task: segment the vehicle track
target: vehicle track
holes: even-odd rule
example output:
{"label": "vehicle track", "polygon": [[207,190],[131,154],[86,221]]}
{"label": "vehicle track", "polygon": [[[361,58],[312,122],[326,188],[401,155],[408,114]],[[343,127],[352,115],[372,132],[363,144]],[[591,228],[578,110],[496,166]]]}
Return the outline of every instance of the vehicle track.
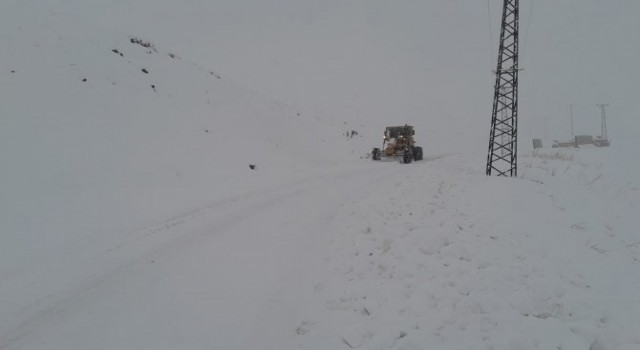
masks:
{"label": "vehicle track", "polygon": [[[339,207],[330,203],[335,200],[344,200],[370,189],[367,184],[380,181],[398,170],[395,165],[383,166],[368,165],[363,168],[298,180],[271,188],[246,193],[216,201],[210,204],[175,216],[154,225],[130,233],[127,239],[98,251],[90,257],[77,263],[86,267],[74,281],[63,289],[44,291],[41,296],[27,304],[12,306],[9,310],[11,321],[0,337],[0,349],[42,348],[38,342],[47,338],[47,329],[85,312],[99,298],[109,298],[103,291],[112,289],[116,281],[126,281],[136,275],[151,262],[159,259],[179,257],[182,252],[205,242],[214,242],[217,236],[233,231],[233,226],[241,226],[243,222],[272,211],[291,211],[306,203],[313,203],[315,197],[322,197],[324,193],[333,193],[324,199],[324,212],[317,216],[313,213],[297,212],[313,222],[330,220]],[[266,232],[270,227],[263,227]],[[286,205],[295,202],[293,206]],[[25,287],[38,287],[34,285]]]}

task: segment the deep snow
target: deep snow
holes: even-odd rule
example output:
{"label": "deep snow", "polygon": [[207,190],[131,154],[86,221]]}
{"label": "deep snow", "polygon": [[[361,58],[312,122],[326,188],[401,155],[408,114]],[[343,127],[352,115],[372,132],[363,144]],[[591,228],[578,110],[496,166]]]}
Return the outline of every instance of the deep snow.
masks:
{"label": "deep snow", "polygon": [[[640,189],[640,170],[629,138],[623,148],[613,140],[612,147],[521,152],[519,179],[485,177],[483,153],[457,119],[434,115],[417,130],[417,139],[424,147],[426,160],[409,165],[368,160],[366,153],[380,142],[379,134],[387,124],[401,123],[400,117],[339,116],[292,106],[236,84],[214,65],[189,59],[190,53],[163,46],[162,39],[131,32],[131,23],[108,22],[117,17],[80,3],[47,7],[31,0],[0,3],[0,94],[2,98],[0,147],[0,349],[164,349],[187,348],[224,349],[484,349],[638,349],[640,237],[636,226]],[[153,43],[150,49],[129,41],[132,37]],[[351,129],[359,132],[353,139],[345,136]]]}
{"label": "deep snow", "polygon": [[263,349],[299,348],[444,349],[484,348],[489,349],[634,349],[640,345],[637,328],[640,247],[634,218],[639,197],[639,184],[618,179],[606,157],[612,149],[588,149],[539,152],[522,160],[522,179],[498,179],[478,173],[479,159],[461,155],[440,155],[406,166],[397,163],[357,160],[353,167],[215,201],[207,206],[143,230],[121,234],[122,241],[111,246],[95,243],[82,260],[68,257],[42,266],[34,264],[16,274],[3,277],[3,324],[3,348],[52,349],[87,347],[102,349],[166,348]]}

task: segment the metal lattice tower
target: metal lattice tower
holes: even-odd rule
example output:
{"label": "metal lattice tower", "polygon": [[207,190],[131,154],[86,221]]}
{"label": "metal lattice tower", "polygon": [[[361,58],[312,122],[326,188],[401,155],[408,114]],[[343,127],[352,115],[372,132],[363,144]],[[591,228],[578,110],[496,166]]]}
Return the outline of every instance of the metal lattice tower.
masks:
{"label": "metal lattice tower", "polygon": [[599,106],[601,110],[601,139],[606,140],[608,140],[606,120],[606,107],[609,106],[609,103],[604,103],[600,104],[597,104],[598,108]]}
{"label": "metal lattice tower", "polygon": [[497,65],[492,114],[490,138],[486,170],[486,175],[491,175],[495,171],[498,176],[517,176],[517,123],[518,101],[518,53],[519,49],[518,42],[519,20],[519,0],[504,0],[498,59]]}
{"label": "metal lattice tower", "polygon": [[573,106],[575,105],[570,105],[570,122],[571,134],[572,140],[575,136],[574,127],[573,110]]}

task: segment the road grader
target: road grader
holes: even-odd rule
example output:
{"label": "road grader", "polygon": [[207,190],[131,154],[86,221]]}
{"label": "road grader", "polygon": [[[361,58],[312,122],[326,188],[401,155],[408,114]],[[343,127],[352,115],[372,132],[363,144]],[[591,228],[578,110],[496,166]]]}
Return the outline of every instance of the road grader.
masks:
{"label": "road grader", "polygon": [[415,136],[415,131],[413,127],[405,124],[404,126],[391,126],[386,128],[384,132],[383,143],[382,148],[373,148],[371,155],[373,160],[381,160],[383,157],[388,158],[399,158],[405,164],[411,163],[413,160],[418,161],[423,159],[422,147],[415,146],[414,134]]}

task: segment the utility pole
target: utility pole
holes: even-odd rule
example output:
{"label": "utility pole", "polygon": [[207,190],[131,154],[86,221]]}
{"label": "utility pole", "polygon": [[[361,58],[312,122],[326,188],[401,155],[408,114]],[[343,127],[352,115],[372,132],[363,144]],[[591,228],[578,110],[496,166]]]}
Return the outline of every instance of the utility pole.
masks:
{"label": "utility pole", "polygon": [[600,104],[597,104],[598,108],[599,106],[601,110],[601,135],[600,135],[602,140],[608,140],[607,130],[606,119],[606,107],[609,106],[609,103],[604,103]]}
{"label": "utility pole", "polygon": [[494,171],[499,176],[517,176],[517,142],[518,88],[519,12],[519,0],[504,0],[499,48],[497,67],[495,72],[496,76],[492,112],[491,127],[487,161],[486,174],[491,176]]}
{"label": "utility pole", "polygon": [[574,127],[573,110],[573,106],[575,105],[569,105],[570,109],[570,122],[571,132],[571,136],[572,140],[575,136]]}

